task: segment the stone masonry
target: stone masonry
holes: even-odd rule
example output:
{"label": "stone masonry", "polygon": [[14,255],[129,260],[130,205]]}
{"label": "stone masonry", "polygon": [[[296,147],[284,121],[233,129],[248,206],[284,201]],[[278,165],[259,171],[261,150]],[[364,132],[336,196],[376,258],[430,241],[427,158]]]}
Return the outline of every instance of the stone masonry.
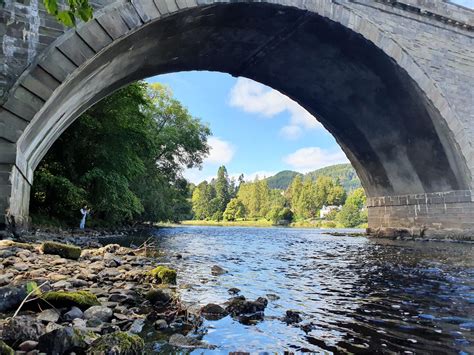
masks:
{"label": "stone masonry", "polygon": [[0,14],[0,208],[8,216],[13,216],[19,225],[28,223],[29,194],[35,168],[59,135],[85,110],[105,96],[128,83],[161,73],[186,70],[214,70],[254,79],[283,92],[311,112],[335,137],[358,172],[368,196],[369,230],[377,236],[400,233],[440,238],[450,237],[473,240],[474,236],[474,146],[474,11],[440,0],[273,0],[251,1],[177,0],[93,0],[94,19],[73,29],[66,29],[45,13],[41,0],[5,0]]}

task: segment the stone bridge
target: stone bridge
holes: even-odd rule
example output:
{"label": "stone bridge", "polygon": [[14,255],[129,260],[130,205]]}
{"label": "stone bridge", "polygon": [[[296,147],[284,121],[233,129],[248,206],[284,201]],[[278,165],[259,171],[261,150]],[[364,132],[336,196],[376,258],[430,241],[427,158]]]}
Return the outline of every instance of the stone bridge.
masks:
{"label": "stone bridge", "polygon": [[0,36],[0,209],[20,223],[28,222],[29,195],[35,169],[52,144],[71,123],[90,106],[115,90],[136,80],[163,73],[193,70],[219,71],[250,78],[276,89],[292,98],[314,115],[334,136],[356,169],[368,196],[369,228],[374,234],[406,233],[418,235],[474,239],[474,11],[440,0],[298,0],[226,1],[204,0],[92,0],[96,15],[92,21],[78,25],[76,29],[65,29],[45,13],[41,0],[5,1],[1,11]]}

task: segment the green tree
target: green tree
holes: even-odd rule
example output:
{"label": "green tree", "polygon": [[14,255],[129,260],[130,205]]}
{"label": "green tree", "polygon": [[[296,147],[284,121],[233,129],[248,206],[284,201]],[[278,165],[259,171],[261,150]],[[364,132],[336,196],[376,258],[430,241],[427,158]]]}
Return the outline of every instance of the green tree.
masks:
{"label": "green tree", "polygon": [[287,199],[290,201],[290,206],[296,217],[298,220],[300,217],[300,212],[298,208],[299,204],[300,196],[302,192],[303,186],[303,181],[301,175],[296,175],[290,185],[286,192]]}
{"label": "green tree", "polygon": [[[80,200],[87,201],[93,209],[93,220],[111,224],[129,223],[139,221],[175,220],[181,216],[190,212],[189,195],[187,183],[182,177],[183,167],[199,166],[208,152],[207,137],[210,133],[209,128],[195,118],[161,86],[150,87],[144,83],[139,82],[120,90],[104,99],[86,112],[62,134],[44,158],[36,172],[31,208],[33,213],[44,214],[73,223],[77,222]],[[57,194],[54,189],[67,189],[69,193]]]}
{"label": "green tree", "polygon": [[223,214],[223,219],[227,221],[234,221],[238,219],[244,218],[245,214],[245,208],[242,202],[237,198],[232,198],[234,199],[231,199],[226,208],[226,209]]}
{"label": "green tree", "polygon": [[229,202],[231,197],[230,188],[230,184],[227,171],[224,165],[218,168],[217,178],[215,184],[216,197],[218,200],[218,211],[223,212],[226,208],[226,207]]}
{"label": "green tree", "polygon": [[204,181],[197,185],[193,192],[192,199],[192,207],[194,214],[194,218],[198,220],[202,220],[211,218],[214,213],[214,207],[211,202],[215,200],[215,191],[213,186],[206,181]]}
{"label": "green tree", "polygon": [[350,228],[355,227],[367,222],[367,216],[366,212],[362,210],[366,202],[366,198],[364,190],[362,188],[358,188],[351,193],[347,198],[345,203],[341,210],[337,215],[336,219],[342,226]]}

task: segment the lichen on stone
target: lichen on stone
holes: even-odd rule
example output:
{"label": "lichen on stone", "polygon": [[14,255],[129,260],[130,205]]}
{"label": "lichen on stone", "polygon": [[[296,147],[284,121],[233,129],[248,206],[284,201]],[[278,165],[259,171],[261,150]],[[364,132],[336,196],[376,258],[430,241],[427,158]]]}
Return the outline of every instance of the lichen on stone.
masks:
{"label": "lichen on stone", "polygon": [[14,355],[14,350],[4,342],[5,341],[0,340],[0,354],[3,355]]}
{"label": "lichen on stone", "polygon": [[62,307],[77,306],[82,309],[86,309],[90,307],[100,305],[100,303],[95,295],[88,291],[77,291],[73,292],[61,291],[50,291],[42,294],[41,299],[57,307]]}
{"label": "lichen on stone", "polygon": [[44,242],[41,247],[41,250],[46,254],[51,254],[58,255],[64,258],[72,259],[76,260],[80,258],[81,252],[81,248],[71,245],[54,242]]}
{"label": "lichen on stone", "polygon": [[111,353],[115,355],[135,355],[143,353],[144,343],[143,339],[136,335],[120,331],[116,332],[107,334],[102,336],[93,342],[87,352],[87,355],[96,355],[109,354]]}
{"label": "lichen on stone", "polygon": [[158,283],[171,284],[175,285],[176,283],[176,278],[177,274],[176,270],[171,269],[165,266],[159,266],[147,272],[147,276],[154,282]]}

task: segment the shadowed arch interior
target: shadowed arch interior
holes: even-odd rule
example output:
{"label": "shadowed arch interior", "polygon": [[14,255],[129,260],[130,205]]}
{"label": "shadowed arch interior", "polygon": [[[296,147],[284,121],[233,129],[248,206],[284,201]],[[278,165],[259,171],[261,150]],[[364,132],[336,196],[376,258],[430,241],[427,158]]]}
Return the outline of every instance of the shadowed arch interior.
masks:
{"label": "shadowed arch interior", "polygon": [[159,74],[179,71],[198,70],[219,71],[250,78],[278,90],[292,98],[317,117],[335,137],[355,167],[369,196],[384,196],[468,189],[467,170],[455,143],[448,134],[441,117],[408,74],[380,49],[360,35],[337,23],[311,12],[289,7],[260,3],[235,3],[214,5],[185,10],[149,23],[127,36],[116,41],[95,56],[72,78],[63,84],[28,127],[19,142],[19,150],[25,158],[29,169],[33,171],[49,148],[61,133],[86,109],[115,90],[136,80]]}

